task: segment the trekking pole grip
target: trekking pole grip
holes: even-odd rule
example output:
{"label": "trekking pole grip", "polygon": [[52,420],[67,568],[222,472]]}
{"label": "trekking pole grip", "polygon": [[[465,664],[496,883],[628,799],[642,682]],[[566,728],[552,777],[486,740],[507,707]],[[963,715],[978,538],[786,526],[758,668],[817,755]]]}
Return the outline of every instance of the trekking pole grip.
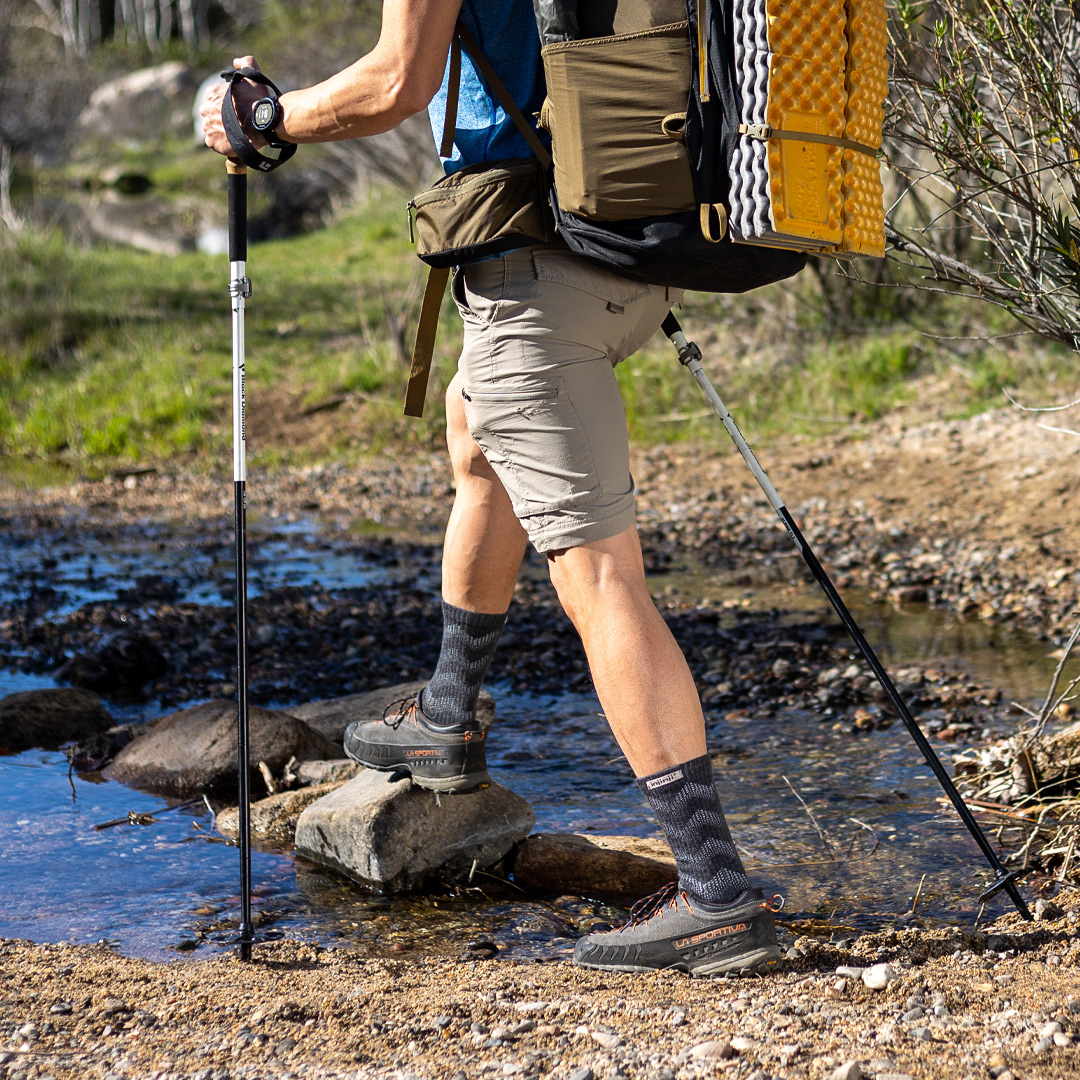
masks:
{"label": "trekking pole grip", "polygon": [[231,262],[246,261],[247,253],[247,186],[246,181],[247,167],[235,159],[227,158],[229,222],[229,256]]}

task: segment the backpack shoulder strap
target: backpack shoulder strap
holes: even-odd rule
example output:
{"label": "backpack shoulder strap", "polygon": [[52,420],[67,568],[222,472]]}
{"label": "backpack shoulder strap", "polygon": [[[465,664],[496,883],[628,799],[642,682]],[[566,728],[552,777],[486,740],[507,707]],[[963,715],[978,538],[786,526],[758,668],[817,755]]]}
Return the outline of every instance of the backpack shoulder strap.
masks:
{"label": "backpack shoulder strap", "polygon": [[550,167],[552,162],[551,155],[533,128],[512,98],[501,80],[463,23],[459,20],[456,27],[456,37],[467,52],[506,112],[545,169]]}

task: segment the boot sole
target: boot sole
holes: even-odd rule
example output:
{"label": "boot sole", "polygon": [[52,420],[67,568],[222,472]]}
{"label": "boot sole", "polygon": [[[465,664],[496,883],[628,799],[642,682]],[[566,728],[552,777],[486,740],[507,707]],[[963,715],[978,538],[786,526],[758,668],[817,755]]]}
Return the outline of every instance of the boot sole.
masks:
{"label": "boot sole", "polygon": [[407,764],[390,765],[371,763],[349,753],[350,758],[367,769],[387,773],[408,773],[413,784],[419,787],[445,794],[466,794],[491,786],[491,780],[487,770],[450,777],[431,777],[419,776],[411,771]]}
{"label": "boot sole", "polygon": [[575,966],[596,970],[616,971],[630,973],[646,973],[661,970],[676,970],[685,972],[695,978],[710,978],[734,973],[741,974],[763,974],[777,971],[781,963],[781,954],[777,948],[767,947],[721,961],[714,961],[691,968],[684,962],[678,962],[665,967],[635,964],[604,964],[573,960]]}
{"label": "boot sole", "polygon": [[778,970],[781,962],[781,955],[777,947],[764,947],[747,954],[697,965],[690,969],[690,974],[696,978],[709,978],[734,973],[759,974]]}

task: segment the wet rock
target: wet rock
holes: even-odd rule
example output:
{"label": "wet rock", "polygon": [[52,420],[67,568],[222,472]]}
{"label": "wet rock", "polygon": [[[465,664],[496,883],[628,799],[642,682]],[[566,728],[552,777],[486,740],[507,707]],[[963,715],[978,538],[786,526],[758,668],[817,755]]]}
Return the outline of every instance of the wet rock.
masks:
{"label": "wet rock", "polygon": [[113,726],[113,720],[95,693],[79,689],[60,688],[25,691],[0,698],[0,752],[14,753],[33,748],[57,749],[64,743],[102,733]]}
{"label": "wet rock", "polygon": [[873,990],[881,990],[899,979],[898,973],[888,964],[876,964],[862,972],[862,980],[867,987]]}
{"label": "wet rock", "polygon": [[156,643],[145,633],[132,629],[107,635],[91,650],[76,653],[55,672],[56,679],[81,688],[102,692],[137,689],[167,671],[169,666]]}
{"label": "wet rock", "polygon": [[397,775],[364,770],[359,776],[309,806],[299,817],[295,837],[297,854],[388,892],[415,891],[435,877],[447,879],[466,877],[474,865],[483,870],[501,861],[530,831],[535,820],[531,807],[519,796],[498,784],[469,794],[441,795],[416,786],[408,778],[396,779]]}
{"label": "wet rock", "polygon": [[[623,901],[634,900],[655,891],[678,876],[669,852],[666,861],[632,851],[634,837],[589,838],[576,834],[540,833],[528,837],[518,850],[514,865],[514,881],[525,888],[566,892],[604,900]],[[601,846],[598,840],[625,842],[625,848]],[[657,851],[655,844],[647,849]]]}
{"label": "wet rock", "polygon": [[[332,742],[340,746],[346,726],[355,721],[379,720],[390,703],[414,695],[427,684],[425,679],[332,699],[307,703],[291,709],[291,713],[325,735]],[[494,719],[495,711],[494,700],[486,690],[481,690],[477,711],[477,720],[486,731]]]}
{"label": "wet rock", "polygon": [[363,767],[347,758],[307,761],[299,763],[293,770],[301,787],[348,781],[357,775]]}
{"label": "wet rock", "polygon": [[[250,808],[251,833],[269,840],[280,841],[291,840],[300,814],[312,803],[340,787],[345,779],[279,793],[253,803]],[[216,814],[217,829],[231,839],[239,834],[239,808],[229,807]]]}
{"label": "wet rock", "polygon": [[137,736],[146,730],[144,726],[139,724],[126,724],[114,726],[102,733],[89,736],[78,740],[66,748],[66,754],[74,769],[80,772],[92,772],[100,769],[113,760],[116,754]]}
{"label": "wet rock", "polygon": [[[236,704],[218,699],[175,713],[158,720],[151,731],[134,740],[120,752],[105,772],[106,777],[156,793],[185,796],[200,792],[235,797],[237,789],[238,756],[236,734]],[[257,766],[260,761],[278,775],[292,756],[300,760],[329,758],[336,750],[325,737],[288,713],[253,706],[249,708],[249,752],[253,790],[259,790],[262,782]]]}

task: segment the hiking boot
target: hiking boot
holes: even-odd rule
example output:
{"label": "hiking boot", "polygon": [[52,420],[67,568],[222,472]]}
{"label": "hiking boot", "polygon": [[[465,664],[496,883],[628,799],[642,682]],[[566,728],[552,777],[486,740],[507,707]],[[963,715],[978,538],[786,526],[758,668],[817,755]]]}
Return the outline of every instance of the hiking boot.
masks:
{"label": "hiking boot", "polygon": [[781,960],[774,929],[774,910],[759,888],[749,888],[729,904],[712,906],[693,900],[673,882],[635,905],[625,926],[613,931],[589,934],[577,941],[573,962],[581,967],[633,972],[672,968],[688,972],[693,976],[704,977],[736,973],[764,972],[777,969]]}
{"label": "hiking boot", "polygon": [[485,731],[462,726],[440,727],[432,726],[420,707],[418,697],[414,696],[389,703],[379,721],[356,721],[347,727],[342,741],[347,756],[368,768],[381,771],[407,770],[416,785],[443,793],[463,793],[489,786],[491,782],[486,768]]}

